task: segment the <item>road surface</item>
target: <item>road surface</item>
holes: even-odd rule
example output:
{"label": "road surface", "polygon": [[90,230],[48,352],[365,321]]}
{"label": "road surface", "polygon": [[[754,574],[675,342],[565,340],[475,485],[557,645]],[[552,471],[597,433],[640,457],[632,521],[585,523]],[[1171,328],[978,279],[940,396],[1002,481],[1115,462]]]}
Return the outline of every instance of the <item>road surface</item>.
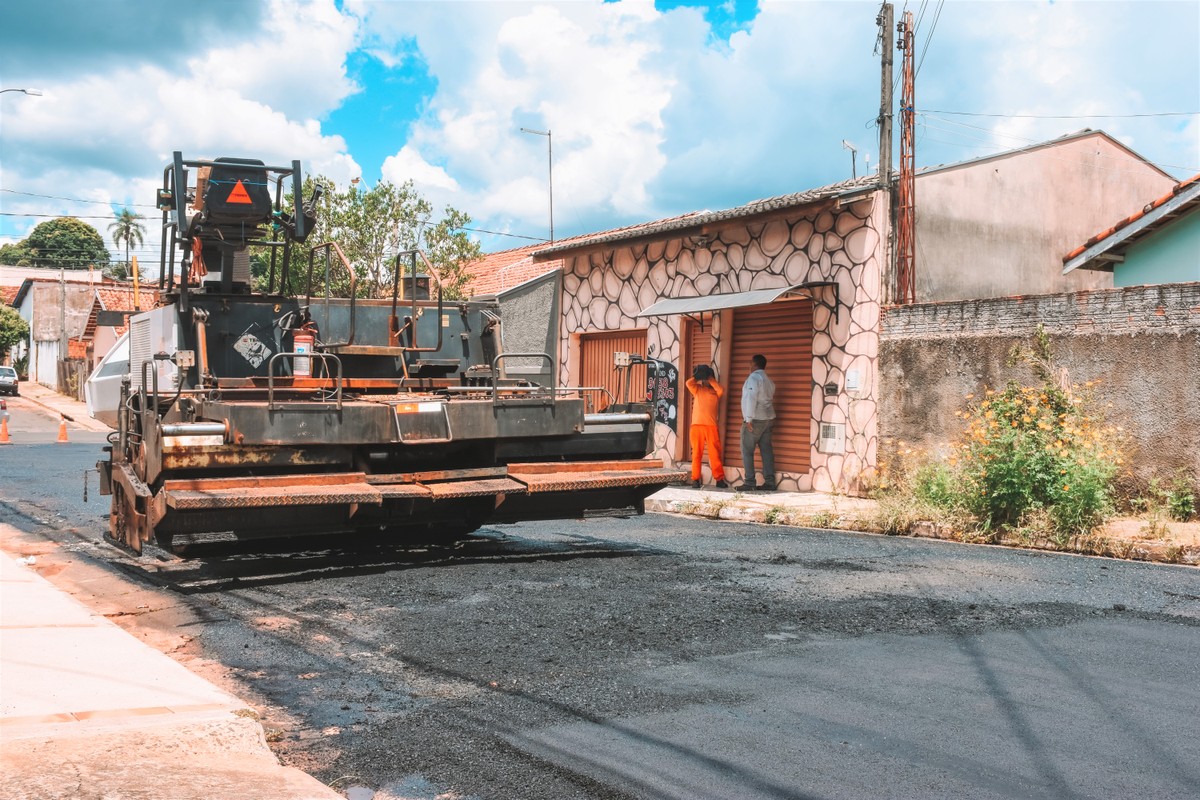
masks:
{"label": "road surface", "polygon": [[452,548],[402,549],[384,543],[183,561],[161,554],[135,559],[100,542],[106,505],[80,502],[80,475],[97,460],[96,446],[46,444],[0,450],[0,528],[9,551],[38,552],[42,573],[214,682],[255,704],[280,758],[357,797],[544,798],[1175,798],[1200,796],[1195,743],[1200,726],[1200,575],[1196,569],[921,540],[707,521],[666,516],[495,526]]}

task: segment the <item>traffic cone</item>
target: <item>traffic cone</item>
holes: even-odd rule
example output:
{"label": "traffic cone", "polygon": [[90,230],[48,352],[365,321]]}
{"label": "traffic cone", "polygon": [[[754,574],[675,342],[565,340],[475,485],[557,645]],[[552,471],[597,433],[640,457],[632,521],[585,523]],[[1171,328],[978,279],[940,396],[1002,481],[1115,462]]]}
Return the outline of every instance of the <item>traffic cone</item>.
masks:
{"label": "traffic cone", "polygon": [[0,445],[7,444],[11,444],[7,421],[7,415],[2,419],[0,419]]}
{"label": "traffic cone", "polygon": [[62,443],[68,442],[66,421],[65,417],[60,419],[60,425],[58,435],[57,442]]}

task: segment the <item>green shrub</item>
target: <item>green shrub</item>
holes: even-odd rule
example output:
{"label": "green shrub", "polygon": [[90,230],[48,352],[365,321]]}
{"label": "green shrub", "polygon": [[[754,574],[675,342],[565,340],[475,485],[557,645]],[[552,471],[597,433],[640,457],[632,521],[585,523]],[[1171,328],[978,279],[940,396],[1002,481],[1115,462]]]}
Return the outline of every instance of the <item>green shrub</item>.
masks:
{"label": "green shrub", "polygon": [[909,478],[911,491],[915,499],[939,508],[952,509],[961,506],[962,490],[959,474],[947,464],[939,462],[931,462],[916,468]]}
{"label": "green shrub", "polygon": [[960,414],[966,422],[965,434],[946,463],[929,464],[912,473],[911,490],[917,499],[947,509],[964,509],[976,517],[984,530],[1015,529],[1027,516],[1044,510],[1056,539],[1062,545],[1070,537],[1086,533],[1101,523],[1112,507],[1112,483],[1120,464],[1119,430],[1102,426],[1087,410],[1087,404],[1069,390],[1050,384],[1037,388],[1010,384],[999,392],[990,390]]}
{"label": "green shrub", "polygon": [[1166,491],[1166,501],[1168,512],[1173,519],[1186,522],[1196,514],[1196,496],[1192,486],[1186,477],[1180,473]]}

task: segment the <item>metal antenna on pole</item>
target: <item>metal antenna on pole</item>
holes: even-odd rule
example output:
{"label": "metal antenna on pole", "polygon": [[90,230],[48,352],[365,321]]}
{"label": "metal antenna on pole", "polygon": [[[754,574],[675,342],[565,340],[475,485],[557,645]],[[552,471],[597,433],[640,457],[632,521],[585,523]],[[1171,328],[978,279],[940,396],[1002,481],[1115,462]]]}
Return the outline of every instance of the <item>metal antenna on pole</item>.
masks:
{"label": "metal antenna on pole", "polygon": [[553,217],[553,169],[552,146],[552,130],[542,131],[523,127],[519,129],[526,133],[543,136],[547,137],[548,148],[549,192],[549,240],[552,244],[555,241]]}
{"label": "metal antenna on pole", "polygon": [[843,148],[848,150],[851,152],[852,164],[852,178],[857,179],[856,166],[856,157],[857,149],[844,138],[841,143]]}

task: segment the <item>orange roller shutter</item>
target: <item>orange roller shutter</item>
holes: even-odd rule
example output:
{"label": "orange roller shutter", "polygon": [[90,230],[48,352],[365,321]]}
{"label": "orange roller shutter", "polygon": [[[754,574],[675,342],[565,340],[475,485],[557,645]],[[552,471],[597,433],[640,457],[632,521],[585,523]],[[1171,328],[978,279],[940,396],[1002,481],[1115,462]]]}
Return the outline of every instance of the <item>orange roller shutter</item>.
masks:
{"label": "orange roller shutter", "polygon": [[[691,376],[696,365],[703,364],[711,365],[712,351],[712,332],[711,315],[707,315],[703,325],[693,319],[685,319],[685,335],[684,339],[687,344],[686,358],[680,366],[681,370],[680,381],[681,392],[680,401],[680,419],[681,425],[678,430],[683,446],[683,460],[691,460],[690,438],[688,434],[691,418],[691,397],[683,386],[686,380]],[[728,451],[728,445],[723,441],[723,452]],[[728,390],[727,384],[722,380],[722,385]]]}
{"label": "orange roller shutter", "polygon": [[[623,392],[620,383],[622,373],[614,369],[614,352],[626,352],[645,356],[647,342],[646,331],[642,329],[584,334],[580,336],[580,380],[583,387],[604,387],[612,394],[614,402],[622,402],[626,399],[618,392]],[[642,365],[629,370],[632,388],[629,395],[629,401],[643,401],[645,397],[647,369]],[[608,406],[608,398],[602,393],[589,393],[597,402],[596,411]]]}
{"label": "orange roller shutter", "polygon": [[775,404],[777,419],[772,438],[777,471],[805,474],[811,470],[812,356],[813,323],[811,300],[787,300],[763,306],[735,309],[733,319],[726,432],[726,464],[743,467],[740,451],[740,400],[742,387],[752,368],[751,357],[758,352],[764,355],[768,362],[766,371],[776,385]]}

